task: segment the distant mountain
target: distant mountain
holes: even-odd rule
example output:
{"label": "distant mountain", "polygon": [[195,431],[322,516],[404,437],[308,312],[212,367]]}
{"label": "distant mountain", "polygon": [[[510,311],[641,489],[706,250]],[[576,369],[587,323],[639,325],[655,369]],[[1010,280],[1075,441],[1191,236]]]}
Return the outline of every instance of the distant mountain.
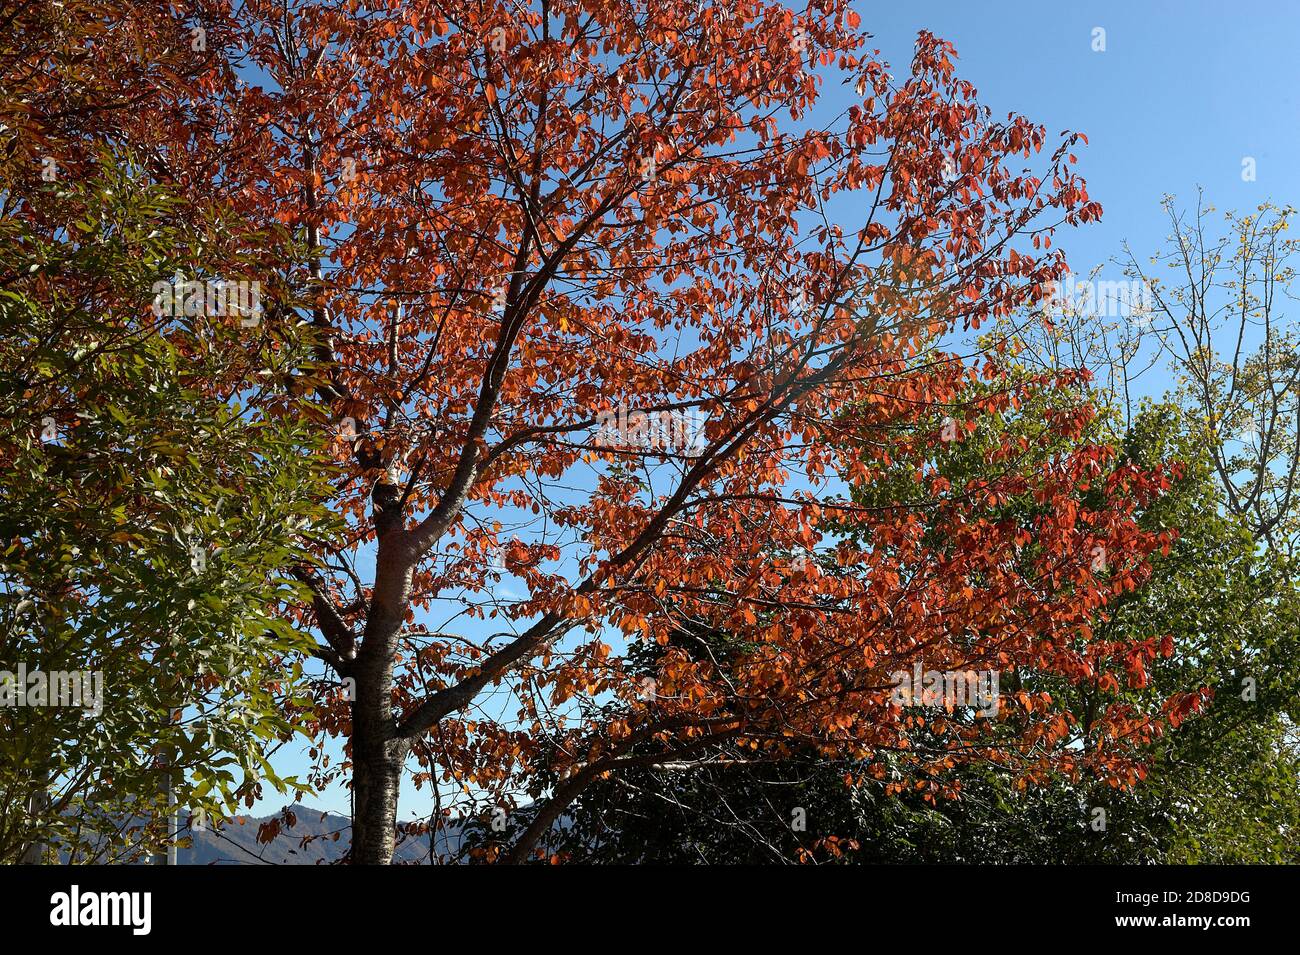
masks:
{"label": "distant mountain", "polygon": [[[263,817],[237,817],[221,826],[187,831],[193,842],[192,847],[178,849],[178,863],[182,865],[217,865],[264,864],[319,865],[336,863],[342,859],[350,845],[350,819],[298,804],[286,808],[295,819],[292,827],[283,826],[284,811]],[[427,836],[400,842],[394,854],[394,864],[430,864],[430,844]],[[460,826],[454,820],[438,834],[437,853],[445,861],[454,856],[460,844]],[[259,827],[276,819],[281,820],[281,830],[268,844],[257,842]]]}

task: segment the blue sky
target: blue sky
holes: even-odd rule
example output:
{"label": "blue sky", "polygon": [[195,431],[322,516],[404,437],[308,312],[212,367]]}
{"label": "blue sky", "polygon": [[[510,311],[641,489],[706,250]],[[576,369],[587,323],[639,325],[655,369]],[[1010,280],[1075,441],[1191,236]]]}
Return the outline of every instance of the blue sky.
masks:
{"label": "blue sky", "polygon": [[[1297,114],[1297,48],[1300,37],[1300,5],[1282,2],[1085,2],[903,2],[871,4],[861,0],[856,6],[896,76],[906,73],[916,33],[924,28],[956,44],[959,74],[972,82],[997,119],[1016,111],[1058,133],[1066,129],[1085,132],[1091,144],[1080,151],[1079,171],[1104,209],[1102,222],[1058,234],[1056,245],[1064,248],[1076,275],[1102,265],[1106,277],[1120,278],[1119,269],[1107,265],[1127,241],[1141,259],[1160,249],[1169,228],[1160,199],[1171,193],[1183,204],[1194,203],[1198,185],[1217,209],[1248,211],[1267,199],[1284,205],[1300,199],[1300,118]],[[405,781],[400,818],[429,813],[429,790],[417,794]],[[333,812],[348,812],[347,790],[339,787],[305,801]],[[282,773],[303,773],[306,761],[286,750],[275,762]],[[258,814],[278,809],[285,798],[270,792],[253,810]],[[1255,159],[1255,181],[1243,181],[1242,164],[1247,157]],[[827,99],[852,96],[847,86],[827,85]],[[1105,51],[1094,51],[1094,29],[1105,30]]]}
{"label": "blue sky", "polygon": [[[1125,239],[1141,257],[1156,249],[1168,230],[1158,201],[1165,192],[1193,202],[1198,184],[1217,208],[1246,210],[1269,198],[1283,204],[1300,199],[1300,109],[1297,104],[1300,5],[1279,0],[1225,2],[963,2],[857,3],[857,9],[897,74],[906,67],[916,32],[926,28],[956,45],[959,74],[973,82],[996,116],[1018,111],[1053,132],[1068,129],[1085,132],[1091,144],[1080,152],[1080,171],[1105,212],[1101,222],[1058,236],[1075,273],[1082,274],[1118,254]],[[1242,181],[1242,158],[1256,159],[1256,182]],[[1093,52],[1093,29],[1105,29],[1106,51]]]}

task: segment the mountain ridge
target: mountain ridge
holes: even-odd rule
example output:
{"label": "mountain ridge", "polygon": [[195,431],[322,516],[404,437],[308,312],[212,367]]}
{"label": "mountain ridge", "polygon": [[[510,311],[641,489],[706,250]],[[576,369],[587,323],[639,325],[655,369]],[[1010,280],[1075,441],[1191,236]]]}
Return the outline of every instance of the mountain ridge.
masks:
{"label": "mountain ridge", "polygon": [[[190,837],[191,845],[177,848],[178,865],[316,865],[341,863],[349,848],[351,819],[297,802],[265,816],[238,816],[217,826],[185,828],[181,835]],[[393,857],[394,864],[430,864],[430,843],[428,837],[400,839]],[[457,854],[461,843],[460,823],[450,819],[438,834],[437,855],[442,861],[448,861]],[[267,826],[272,835],[266,843],[258,842],[258,833]]]}

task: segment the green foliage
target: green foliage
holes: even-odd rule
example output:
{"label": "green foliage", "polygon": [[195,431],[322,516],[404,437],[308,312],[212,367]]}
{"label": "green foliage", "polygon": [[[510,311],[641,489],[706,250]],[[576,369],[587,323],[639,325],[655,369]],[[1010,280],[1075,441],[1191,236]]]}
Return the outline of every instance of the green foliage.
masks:
{"label": "green foliage", "polygon": [[1174,654],[1152,668],[1153,690],[1169,692],[1207,686],[1215,692],[1209,708],[1166,736],[1155,749],[1148,777],[1134,792],[1143,826],[1159,835],[1155,860],[1171,862],[1296,862],[1295,834],[1300,823],[1300,754],[1291,735],[1300,707],[1300,591],[1290,558],[1257,542],[1239,519],[1224,514],[1210,459],[1196,437],[1197,429],[1173,406],[1159,406],[1139,416],[1129,434],[1126,450],[1139,462],[1168,457],[1183,462],[1184,476],[1175,493],[1156,503],[1144,518],[1153,524],[1178,527],[1180,537],[1168,556],[1159,559],[1152,582],[1123,605],[1110,626],[1130,630],[1140,627],[1173,635]]}
{"label": "green foliage", "polygon": [[151,308],[155,281],[256,269],[255,245],[217,218],[186,228],[177,202],[157,187],[143,185],[130,166],[105,159],[98,179],[33,195],[21,216],[0,221],[0,461],[0,671],[92,671],[102,674],[102,711],[56,705],[0,707],[0,860],[11,860],[33,842],[77,858],[129,856],[158,844],[161,785],[168,779],[176,802],[215,821],[267,783],[284,792],[298,783],[277,777],[267,758],[296,728],[285,715],[305,699],[300,660],[309,643],[287,620],[284,609],[304,598],[288,569],[309,561],[308,542],[328,539],[334,527],[319,503],[327,494],[325,462],[302,400],[311,344],[287,294],[268,279],[270,306],[257,326],[234,317],[160,316]]}

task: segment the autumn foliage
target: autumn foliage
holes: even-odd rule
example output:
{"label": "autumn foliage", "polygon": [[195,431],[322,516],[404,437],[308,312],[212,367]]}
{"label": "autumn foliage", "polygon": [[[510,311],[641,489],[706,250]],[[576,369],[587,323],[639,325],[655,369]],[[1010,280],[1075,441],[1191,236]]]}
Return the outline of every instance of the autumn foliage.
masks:
{"label": "autumn foliage", "polygon": [[[311,321],[327,377],[314,391],[340,467],[331,506],[348,519],[349,537],[301,572],[316,594],[296,619],[319,636],[318,657],[356,693],[324,692],[310,718],[319,738],[343,737],[355,790],[354,859],[389,861],[402,773],[488,806],[534,803],[502,857],[528,859],[540,836],[590,781],[629,765],[690,764],[721,740],[753,759],[778,759],[794,745],[860,760],[862,774],[884,773],[884,754],[907,754],[898,783],[952,797],[941,770],[959,760],[991,760],[1033,777],[1062,767],[1132,781],[1139,747],[1167,717],[1114,705],[1099,712],[1086,744],[1046,693],[1005,693],[999,718],[975,721],[891,703],[889,673],[912,666],[1049,674],[1103,689],[1141,680],[1160,643],[1101,645],[1088,627],[1113,596],[1142,583],[1146,555],[1168,541],[1138,531],[1131,512],[1168,479],[1124,464],[1090,432],[1086,406],[1059,414],[1040,440],[1005,433],[982,449],[983,475],[956,485],[939,473],[942,456],[1040,391],[1075,387],[1068,379],[1014,379],[996,341],[972,361],[940,345],[1034,306],[1066,265],[1052,237],[1101,214],[1074,169],[1078,133],[1055,138],[1025,117],[994,118],[956,72],[952,46],[922,32],[909,67],[891,73],[848,3],[653,1],[290,3],[199,4],[148,22],[149,44],[189,53],[170,94],[140,104],[120,132],[168,183],[237,211],[254,228],[285,226],[318,251],[307,269],[267,261],[309,301],[267,322]],[[698,413],[704,424],[698,454],[597,440],[597,417],[617,408]],[[735,646],[725,663],[688,649],[691,631],[726,632]],[[650,695],[628,656],[645,641],[663,647]],[[497,553],[516,590],[495,588]]]}

